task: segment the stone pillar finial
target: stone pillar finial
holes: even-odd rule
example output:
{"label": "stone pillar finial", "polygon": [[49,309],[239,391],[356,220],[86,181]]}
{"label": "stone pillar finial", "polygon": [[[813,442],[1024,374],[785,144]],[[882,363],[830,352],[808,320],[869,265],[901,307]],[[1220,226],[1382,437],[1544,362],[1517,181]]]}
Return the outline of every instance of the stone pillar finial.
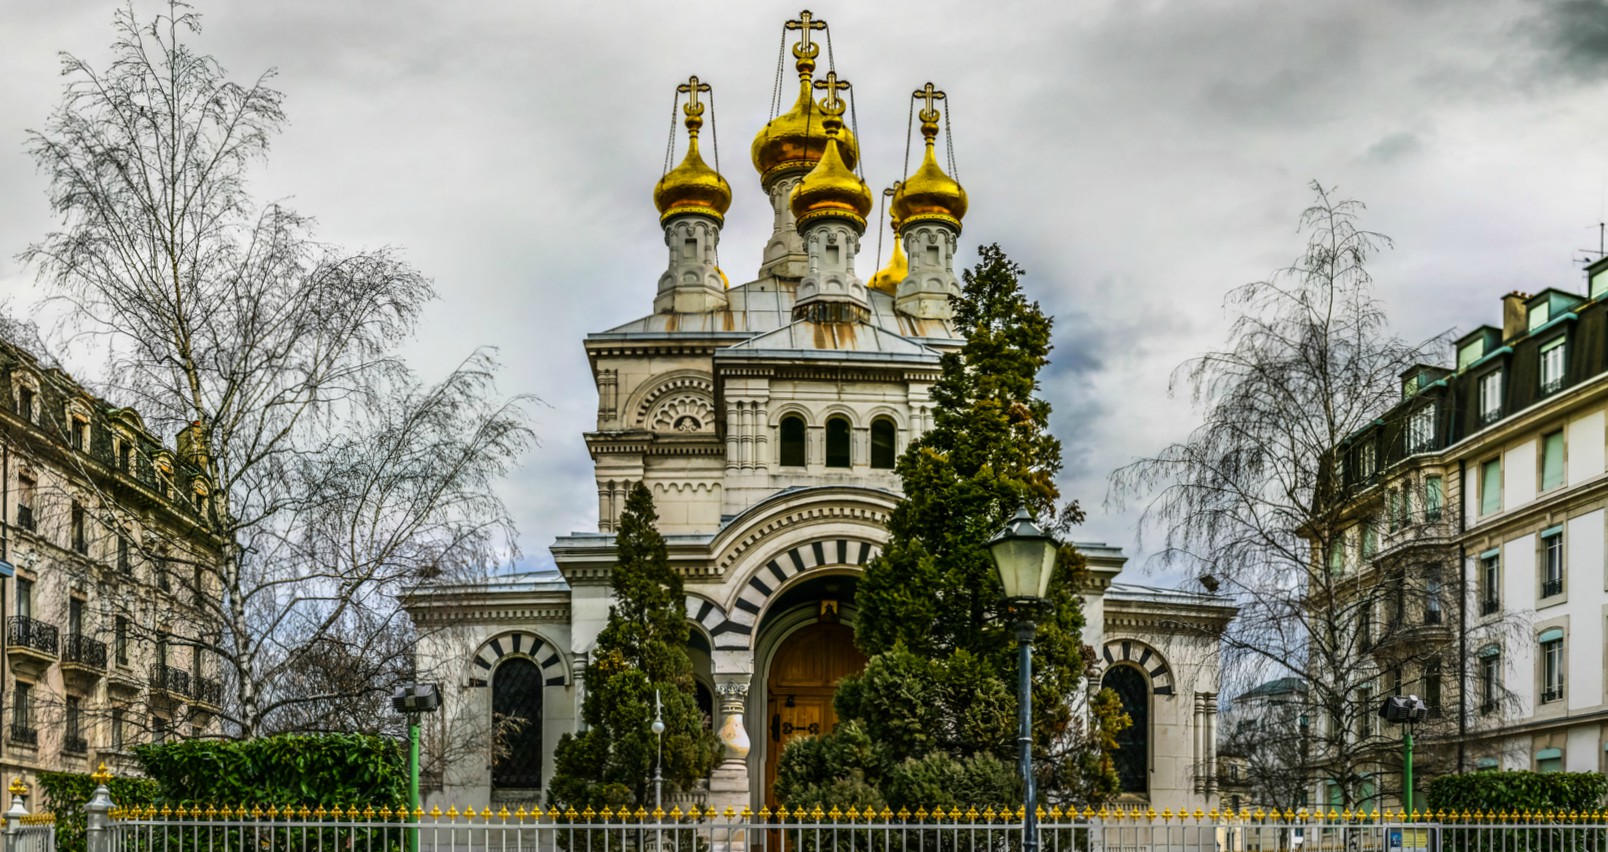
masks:
{"label": "stone pillar finial", "polygon": [[717,691],[720,701],[720,711],[722,718],[718,736],[727,750],[726,759],[745,759],[751,748],[751,741],[747,733],[743,721],[749,687],[748,681],[728,681],[718,684]]}

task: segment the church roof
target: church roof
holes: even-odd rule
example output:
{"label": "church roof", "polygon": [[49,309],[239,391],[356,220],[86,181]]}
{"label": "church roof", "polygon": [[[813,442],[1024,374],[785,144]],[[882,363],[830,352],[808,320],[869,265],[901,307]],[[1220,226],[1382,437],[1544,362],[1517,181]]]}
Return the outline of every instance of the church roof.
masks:
{"label": "church roof", "polygon": [[823,323],[800,320],[719,351],[717,358],[807,357],[817,353],[834,358],[846,356],[877,359],[918,360],[937,364],[939,353],[931,348],[867,322],[855,323],[833,322]]}
{"label": "church roof", "polygon": [[[751,337],[779,330],[793,323],[792,312],[795,301],[794,285],[771,279],[761,279],[727,290],[728,305],[724,309],[708,312],[672,312],[651,314],[602,332],[588,335],[589,340],[644,335],[684,334],[690,336],[720,336]],[[893,296],[874,291],[870,295],[870,323],[881,330],[900,337],[947,342],[958,345],[959,336],[947,320],[921,319],[895,311]]]}

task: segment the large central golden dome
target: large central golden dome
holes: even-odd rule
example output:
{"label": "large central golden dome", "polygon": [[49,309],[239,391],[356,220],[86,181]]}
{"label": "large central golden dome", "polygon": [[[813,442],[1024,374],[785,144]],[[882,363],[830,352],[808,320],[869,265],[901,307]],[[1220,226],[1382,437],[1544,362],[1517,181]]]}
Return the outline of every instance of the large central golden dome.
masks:
{"label": "large central golden dome", "polygon": [[[811,92],[817,45],[811,44],[809,50],[801,52],[798,45],[794,49],[799,77],[799,95],[792,108],[768,122],[754,138],[751,148],[752,161],[761,178],[762,185],[768,185],[773,178],[789,172],[807,170],[821,160],[828,145],[824,125],[826,115],[814,99]],[[857,142],[852,132],[843,127],[838,135],[840,156],[847,167],[852,169],[858,160]]]}
{"label": "large central golden dome", "polygon": [[661,215],[661,222],[675,215],[690,214],[703,214],[723,224],[723,216],[730,206],[732,195],[728,182],[701,158],[698,137],[703,122],[702,115],[704,105],[693,99],[684,108],[689,138],[688,150],[682,162],[663,176],[654,188],[654,202]]}

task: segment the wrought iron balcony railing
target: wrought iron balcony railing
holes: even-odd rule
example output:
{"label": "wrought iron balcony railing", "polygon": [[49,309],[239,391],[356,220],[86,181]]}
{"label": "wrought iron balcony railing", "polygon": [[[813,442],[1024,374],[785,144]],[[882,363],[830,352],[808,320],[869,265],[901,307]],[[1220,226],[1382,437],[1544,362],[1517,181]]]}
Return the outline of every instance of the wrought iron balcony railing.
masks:
{"label": "wrought iron balcony railing", "polygon": [[58,644],[59,632],[57,626],[26,616],[13,616],[8,619],[8,641],[11,646],[30,649],[52,655],[58,653]]}
{"label": "wrought iron balcony railing", "polygon": [[105,643],[81,634],[72,633],[67,636],[63,645],[61,657],[63,663],[71,663],[98,669],[105,669],[107,661],[107,649]]}
{"label": "wrought iron balcony railing", "polygon": [[1500,604],[1499,600],[1488,598],[1481,601],[1480,606],[1480,615],[1485,616],[1494,614],[1498,612],[1500,608]]}
{"label": "wrought iron balcony railing", "polygon": [[38,746],[38,730],[28,725],[14,723],[9,727],[8,738],[9,743],[31,746]]}
{"label": "wrought iron balcony railing", "polygon": [[32,507],[22,505],[18,505],[16,509],[16,523],[18,527],[28,531],[33,531],[37,528]]}
{"label": "wrought iron balcony railing", "polygon": [[222,685],[218,680],[201,676],[191,678],[194,688],[192,697],[196,702],[216,707],[221,705],[222,695]]}
{"label": "wrought iron balcony railing", "polygon": [[1560,700],[1564,697],[1564,688],[1561,682],[1545,687],[1542,692],[1541,697],[1541,703],[1547,703]]}
{"label": "wrought iron balcony railing", "polygon": [[159,664],[151,666],[150,675],[150,683],[153,689],[188,697],[191,693],[191,680],[189,671],[168,665]]}
{"label": "wrought iron balcony railing", "polygon": [[1561,577],[1555,579],[1546,579],[1542,584],[1541,597],[1545,598],[1563,593],[1563,581]]}
{"label": "wrought iron balcony railing", "polygon": [[80,735],[67,734],[63,736],[62,749],[63,752],[75,754],[85,754],[88,750],[88,743],[86,738]]}

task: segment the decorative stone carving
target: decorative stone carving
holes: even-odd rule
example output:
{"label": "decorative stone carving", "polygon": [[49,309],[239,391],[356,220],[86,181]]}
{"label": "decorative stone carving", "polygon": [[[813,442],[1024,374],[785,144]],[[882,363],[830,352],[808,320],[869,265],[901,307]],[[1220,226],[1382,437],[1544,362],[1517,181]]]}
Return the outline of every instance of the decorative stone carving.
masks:
{"label": "decorative stone carving", "polygon": [[743,718],[749,686],[746,681],[727,681],[717,685],[717,691],[720,697],[721,711],[724,718],[718,735],[721,742],[727,747],[727,758],[744,759],[751,749],[751,741],[744,727]]}
{"label": "decorative stone carving", "polygon": [[715,418],[711,401],[701,395],[691,394],[680,394],[662,403],[654,413],[650,421],[652,430],[658,432],[712,432]]}

